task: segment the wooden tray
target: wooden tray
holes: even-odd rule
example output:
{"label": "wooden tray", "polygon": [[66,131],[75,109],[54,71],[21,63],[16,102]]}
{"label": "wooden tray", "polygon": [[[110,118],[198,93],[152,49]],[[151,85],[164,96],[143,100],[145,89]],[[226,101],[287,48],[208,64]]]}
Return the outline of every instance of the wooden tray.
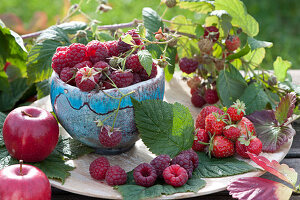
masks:
{"label": "wooden tray", "polygon": [[[51,185],[57,188],[74,193],[98,198],[117,199],[122,199],[122,196],[114,189],[103,182],[92,179],[89,173],[89,164],[100,155],[94,154],[89,154],[78,159],[68,162],[77,168],[71,172],[71,176],[67,178],[65,184],[63,185],[59,182],[55,180],[50,180]],[[150,162],[155,156],[146,147],[140,139],[130,151],[120,155],[106,156],[112,165],[120,165],[126,172],[130,171],[143,162]],[[171,195],[158,197],[158,199],[178,199],[204,195],[213,193],[225,190],[227,186],[233,179],[241,177],[247,177],[260,176],[266,172],[263,171],[256,171],[238,175],[220,178],[205,178],[206,186],[196,193],[189,192],[183,193],[178,193]],[[189,107],[194,119],[200,111],[200,109],[193,107],[190,101],[189,87],[181,80],[179,76],[176,76],[173,80],[166,84],[165,95],[165,101],[172,103],[176,101]],[[290,141],[280,148],[280,150],[274,153],[263,153],[261,154],[271,160],[281,161],[287,154],[292,144],[292,140],[288,140]],[[52,110],[49,96],[33,103],[33,106],[41,107],[50,111]],[[60,126],[60,135],[68,135],[66,131]],[[249,160],[245,160],[256,167],[255,163]]]}

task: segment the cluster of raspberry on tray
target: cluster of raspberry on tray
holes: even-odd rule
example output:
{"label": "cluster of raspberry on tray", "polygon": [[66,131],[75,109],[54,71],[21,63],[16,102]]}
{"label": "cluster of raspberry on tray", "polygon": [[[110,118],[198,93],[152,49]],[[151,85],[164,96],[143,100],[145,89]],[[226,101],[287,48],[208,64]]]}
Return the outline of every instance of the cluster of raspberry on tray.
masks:
{"label": "cluster of raspberry on tray", "polygon": [[196,126],[195,137],[192,149],[196,151],[206,151],[213,156],[217,158],[222,158],[232,156],[236,153],[241,156],[245,158],[249,158],[247,152],[253,153],[257,155],[261,153],[262,149],[262,143],[259,138],[257,138],[254,126],[252,122],[244,116],[245,112],[245,104],[237,99],[236,103],[224,111],[214,106],[207,106],[203,108],[197,117],[196,122]]}
{"label": "cluster of raspberry on tray", "polygon": [[[137,53],[139,49],[143,50],[145,47],[138,33],[137,33],[135,29],[129,31],[124,35],[131,35],[132,39],[132,44],[142,47],[133,52],[131,52],[133,45],[126,43],[121,39],[112,41],[102,42],[95,40],[91,41],[86,45],[78,43],[74,43],[69,46],[58,47],[52,58],[52,68],[59,76],[61,80],[86,92],[96,89],[108,89],[116,87],[121,88],[143,81],[153,78],[157,75],[157,66],[153,61],[151,74],[149,76],[139,60]],[[125,66],[122,66],[121,62],[119,62],[120,58],[126,58]]]}
{"label": "cluster of raspberry on tray", "polygon": [[[163,180],[168,184],[175,187],[179,187],[185,184],[192,176],[192,172],[197,168],[199,163],[199,159],[197,153],[191,149],[183,151],[178,155],[172,159],[171,159],[169,155],[160,155],[155,158],[150,163],[142,163],[137,166],[133,171],[133,177],[136,184],[145,187],[149,187],[154,185],[158,179]],[[109,161],[104,157],[99,157],[90,164],[89,170],[91,177],[97,180],[101,180],[105,179],[106,183],[112,186],[125,184],[127,181],[127,175],[123,169],[119,166],[112,166],[111,168]]]}

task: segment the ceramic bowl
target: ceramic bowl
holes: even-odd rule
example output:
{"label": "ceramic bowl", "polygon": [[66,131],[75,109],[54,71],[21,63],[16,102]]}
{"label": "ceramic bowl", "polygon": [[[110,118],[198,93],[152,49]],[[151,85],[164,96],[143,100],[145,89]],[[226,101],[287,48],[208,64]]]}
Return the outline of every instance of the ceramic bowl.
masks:
{"label": "ceramic bowl", "polygon": [[[104,147],[99,141],[99,135],[100,129],[95,121],[100,119],[101,121],[111,115],[118,106],[119,101],[108,96],[121,97],[120,93],[116,88],[112,89],[104,90],[108,95],[106,95],[101,91],[97,92],[93,91],[89,92],[83,92],[78,88],[65,83],[60,79],[57,73],[53,72],[51,79],[51,89],[50,94],[52,107],[60,123],[63,127],[72,137],[89,146],[95,148],[97,153],[104,154],[118,154],[129,150],[139,138],[138,132],[134,122],[134,116],[133,107],[130,96],[140,101],[150,99],[163,99],[165,83],[164,80],[164,70],[158,67],[158,72],[156,77],[124,88],[120,88],[120,91],[125,94],[135,90],[135,92],[129,96],[124,97],[121,103],[120,109],[115,123],[115,127],[120,128],[122,132],[122,140],[118,145],[111,148]],[[112,126],[114,118],[114,114],[103,123]]]}

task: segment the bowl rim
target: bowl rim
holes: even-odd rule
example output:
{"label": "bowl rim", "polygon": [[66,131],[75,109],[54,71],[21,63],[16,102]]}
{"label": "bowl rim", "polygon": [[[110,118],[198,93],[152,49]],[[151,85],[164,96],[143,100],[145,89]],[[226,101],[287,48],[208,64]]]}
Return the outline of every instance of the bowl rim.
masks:
{"label": "bowl rim", "polygon": [[[139,87],[144,87],[151,84],[152,83],[159,82],[160,79],[164,79],[164,69],[157,67],[157,73],[156,77],[153,78],[145,81],[141,81],[141,82],[125,87],[121,88],[118,89],[122,92],[126,92],[129,90],[133,90]],[[87,91],[81,91],[78,87],[74,86],[71,85],[64,82],[60,79],[58,74],[53,70],[50,80],[51,82],[55,79],[59,85],[63,85],[65,89],[71,89],[79,92],[86,93],[95,92],[94,88],[92,91],[85,92]],[[116,90],[116,88],[113,88],[104,90],[107,94],[108,93]]]}

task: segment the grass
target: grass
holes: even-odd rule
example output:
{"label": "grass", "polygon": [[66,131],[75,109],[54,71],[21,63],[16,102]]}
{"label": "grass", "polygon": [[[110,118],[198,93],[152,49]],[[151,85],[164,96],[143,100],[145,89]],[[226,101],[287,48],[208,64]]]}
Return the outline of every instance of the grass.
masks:
{"label": "grass", "polygon": [[[248,12],[260,23],[260,32],[256,39],[274,42],[274,46],[270,49],[267,50],[266,58],[263,64],[264,68],[272,68],[272,64],[276,57],[280,56],[284,59],[288,60],[292,62],[292,68],[296,69],[300,69],[300,37],[296,37],[300,34],[300,28],[299,24],[300,18],[300,5],[298,0],[291,0],[287,1],[277,0],[242,0],[248,9]],[[56,19],[63,16],[64,6],[68,0],[26,0],[10,0],[1,2],[0,9],[0,14],[9,12],[17,15],[27,26],[35,11],[44,11],[48,16],[49,25],[54,24]],[[142,16],[141,12],[143,7],[150,7],[157,10],[160,0],[108,0],[113,9],[107,13],[103,13],[100,20],[104,24],[111,24],[131,21],[136,18],[141,20]],[[182,9],[177,8],[175,9],[169,9],[164,16],[165,19],[170,19],[174,16],[179,15],[184,15],[188,17],[193,17],[192,14]],[[164,11],[164,5],[158,11],[161,15]]]}

